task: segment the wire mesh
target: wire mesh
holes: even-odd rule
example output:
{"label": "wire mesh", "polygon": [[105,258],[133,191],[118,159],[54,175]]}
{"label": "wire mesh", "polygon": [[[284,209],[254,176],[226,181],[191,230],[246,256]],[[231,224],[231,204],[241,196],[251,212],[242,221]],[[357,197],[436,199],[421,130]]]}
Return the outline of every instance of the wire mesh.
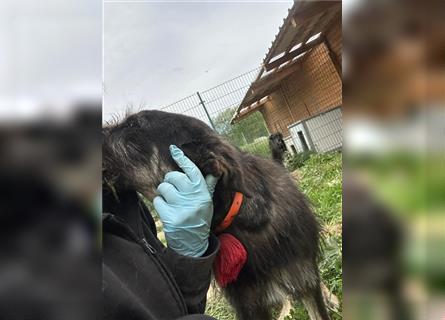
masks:
{"label": "wire mesh", "polygon": [[223,136],[230,142],[247,152],[267,157],[271,157],[268,143],[269,132],[261,113],[257,112],[236,124],[231,125],[230,122],[251,84],[255,79],[259,72],[260,68],[256,68],[211,88],[189,96],[178,101],[161,108],[164,111],[183,114],[197,118],[206,123]]}
{"label": "wire mesh", "polygon": [[[270,158],[270,150],[268,144],[268,134],[278,132],[282,134],[289,151],[301,152],[306,151],[303,147],[307,141],[301,142],[298,134],[308,140],[308,145],[312,151],[323,152],[342,148],[342,138],[341,111],[342,99],[341,80],[329,55],[328,48],[322,44],[311,50],[302,61],[300,69],[283,79],[270,95],[272,102],[264,105],[260,112],[254,112],[233,125],[229,123],[253,81],[257,78],[260,68],[249,71],[209,89],[198,92],[160,109],[170,112],[184,114],[202,120],[223,136],[230,142],[245,151]],[[298,126],[297,132],[292,134],[291,127],[295,131]]]}

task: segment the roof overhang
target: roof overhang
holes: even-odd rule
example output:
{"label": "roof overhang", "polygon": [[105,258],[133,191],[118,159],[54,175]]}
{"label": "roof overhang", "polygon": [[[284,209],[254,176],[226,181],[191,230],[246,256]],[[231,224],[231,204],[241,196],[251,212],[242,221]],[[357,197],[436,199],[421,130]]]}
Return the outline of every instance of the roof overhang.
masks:
{"label": "roof overhang", "polygon": [[[296,1],[286,17],[267,54],[262,63],[263,67],[245,95],[236,112],[232,119],[231,123],[234,123],[251,112],[259,107],[252,108],[251,106],[270,94],[275,91],[281,81],[294,72],[298,70],[298,66],[307,54],[311,50],[325,41],[325,33],[333,20],[336,19],[341,23],[341,1]],[[249,112],[243,112],[242,117],[240,114],[246,107]]]}
{"label": "roof overhang", "polygon": [[320,33],[324,33],[334,18],[341,16],[341,1],[296,1],[290,10],[288,15],[278,33],[263,61],[263,64],[266,69],[274,69],[269,64],[281,56],[285,56],[300,46],[304,46],[311,38]]}
{"label": "roof overhang", "polygon": [[270,96],[265,96],[257,101],[239,110],[239,112],[235,114],[232,118],[230,123],[233,124],[239,121],[247,115],[255,111],[258,111],[266,102],[271,100]]}
{"label": "roof overhang", "polygon": [[[307,55],[303,54],[290,63],[280,67],[279,70],[266,74],[260,79],[252,83],[243,100],[239,106],[231,121],[232,124],[238,122],[242,118],[255,111],[271,98],[268,96],[279,88],[281,81],[301,69],[301,63]],[[267,96],[268,100],[262,100]]]}

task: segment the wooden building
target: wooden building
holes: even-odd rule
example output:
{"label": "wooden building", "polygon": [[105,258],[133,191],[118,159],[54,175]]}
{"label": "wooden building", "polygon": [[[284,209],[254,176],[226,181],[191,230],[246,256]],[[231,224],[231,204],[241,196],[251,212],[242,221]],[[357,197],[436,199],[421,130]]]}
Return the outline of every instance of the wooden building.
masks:
{"label": "wooden building", "polygon": [[342,87],[341,70],[342,66],[341,1],[296,1],[290,10],[263,61],[262,68],[257,77],[248,90],[232,119],[232,124],[257,111],[262,113],[270,133],[281,132],[284,137],[289,150],[300,151],[310,149],[314,151],[322,152],[341,148],[341,121]]}

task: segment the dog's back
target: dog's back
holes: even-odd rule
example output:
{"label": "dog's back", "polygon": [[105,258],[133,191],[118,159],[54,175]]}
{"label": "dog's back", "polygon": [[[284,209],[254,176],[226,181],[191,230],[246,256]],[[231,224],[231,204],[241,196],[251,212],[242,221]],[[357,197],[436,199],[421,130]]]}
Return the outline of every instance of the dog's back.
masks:
{"label": "dog's back", "polygon": [[226,289],[229,298],[241,319],[270,319],[270,311],[273,306],[284,302],[287,297],[301,298],[314,291],[316,292],[319,285],[319,278],[317,268],[319,226],[304,195],[298,190],[294,180],[290,177],[285,168],[274,161],[242,153],[242,165],[245,187],[251,192],[251,197],[246,199],[233,226],[228,232],[232,233],[245,245],[248,252],[248,259],[237,281],[229,285]]}

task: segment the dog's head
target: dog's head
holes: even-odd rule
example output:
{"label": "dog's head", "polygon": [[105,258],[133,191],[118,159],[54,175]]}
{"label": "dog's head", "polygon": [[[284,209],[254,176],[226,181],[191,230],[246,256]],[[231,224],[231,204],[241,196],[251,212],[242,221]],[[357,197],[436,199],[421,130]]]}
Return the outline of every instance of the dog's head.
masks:
{"label": "dog's head", "polygon": [[287,148],[283,139],[283,135],[280,133],[274,133],[269,136],[269,145],[273,152],[274,151],[279,152],[283,152],[287,151]]}
{"label": "dog's head", "polygon": [[104,138],[103,149],[103,179],[106,185],[119,189],[128,189],[135,190],[152,200],[156,194],[156,188],[162,181],[167,172],[173,170],[180,170],[171,157],[169,150],[169,145],[176,144],[196,164],[204,175],[210,174],[221,177],[216,187],[215,194],[222,191],[227,192],[239,191],[247,195],[249,194],[245,187],[243,174],[241,168],[240,152],[225,141],[202,121],[182,115],[151,110],[153,111],[143,111],[129,116],[118,124],[106,127],[103,131]]}

